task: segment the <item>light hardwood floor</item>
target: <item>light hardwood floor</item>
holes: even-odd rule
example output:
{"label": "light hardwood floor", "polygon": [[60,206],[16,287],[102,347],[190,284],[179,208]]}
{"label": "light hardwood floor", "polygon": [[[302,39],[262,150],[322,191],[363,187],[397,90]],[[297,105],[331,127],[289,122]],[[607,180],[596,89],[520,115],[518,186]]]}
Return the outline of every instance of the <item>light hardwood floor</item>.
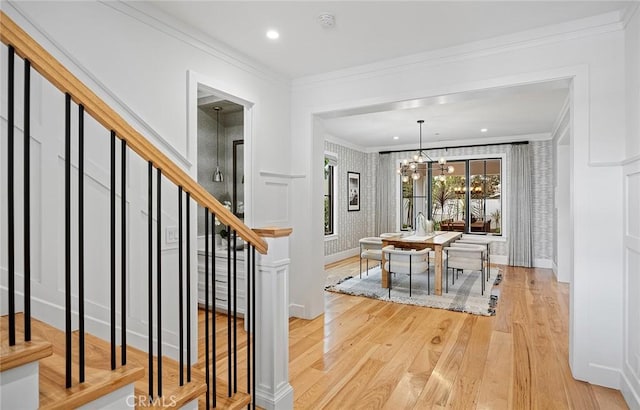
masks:
{"label": "light hardwood floor", "polygon": [[[620,392],[573,380],[568,363],[568,286],[555,281],[551,270],[518,268],[502,266],[503,275],[496,317],[482,317],[436,309],[396,304],[364,298],[325,292],[325,314],[313,320],[290,319],[290,379],[294,389],[295,407],[301,409],[350,409],[354,408],[383,409],[423,409],[448,407],[462,409],[627,409]],[[358,274],[358,261],[356,257],[327,266],[327,273],[333,277]]]}

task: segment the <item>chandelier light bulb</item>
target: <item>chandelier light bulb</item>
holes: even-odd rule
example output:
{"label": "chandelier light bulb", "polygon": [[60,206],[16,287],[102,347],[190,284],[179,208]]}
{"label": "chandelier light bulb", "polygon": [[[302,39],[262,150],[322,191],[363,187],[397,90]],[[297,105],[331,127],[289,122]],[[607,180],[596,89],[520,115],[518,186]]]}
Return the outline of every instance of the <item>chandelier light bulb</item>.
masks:
{"label": "chandelier light bulb", "polygon": [[413,162],[409,165],[409,167],[411,170],[415,170],[416,168],[416,164],[417,163]]}
{"label": "chandelier light bulb", "polygon": [[417,158],[417,162],[419,163],[423,163],[424,160],[422,156],[420,156]]}
{"label": "chandelier light bulb", "polygon": [[418,180],[420,178],[420,174],[418,172],[414,172],[412,175],[412,177],[414,180]]}
{"label": "chandelier light bulb", "polygon": [[399,167],[397,170],[398,175],[399,174],[403,173],[402,172],[402,171]]}
{"label": "chandelier light bulb", "polygon": [[440,160],[439,158],[438,163],[442,165],[446,163],[446,159],[445,161],[444,157],[440,157]]}
{"label": "chandelier light bulb", "polygon": [[407,175],[403,175],[402,177],[402,181],[406,183],[407,182],[409,181],[409,176]]}
{"label": "chandelier light bulb", "polygon": [[404,159],[403,161],[403,165],[408,165],[408,161],[409,163],[408,159]]}
{"label": "chandelier light bulb", "polygon": [[455,169],[454,168],[452,165],[449,165],[447,169],[448,173],[453,173]]}

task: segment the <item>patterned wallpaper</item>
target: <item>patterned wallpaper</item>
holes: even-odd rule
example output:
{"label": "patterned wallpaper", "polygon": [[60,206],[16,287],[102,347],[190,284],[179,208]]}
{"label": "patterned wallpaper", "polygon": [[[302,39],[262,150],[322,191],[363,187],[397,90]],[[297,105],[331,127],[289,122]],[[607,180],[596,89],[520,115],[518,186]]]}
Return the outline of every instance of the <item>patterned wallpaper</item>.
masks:
{"label": "patterned wallpaper", "polygon": [[[339,166],[338,177],[338,195],[339,205],[337,223],[338,239],[325,242],[325,255],[329,255],[358,247],[359,238],[375,234],[375,179],[378,153],[364,153],[325,141],[325,151],[337,153]],[[530,141],[533,198],[532,211],[534,221],[533,228],[534,258],[550,259],[553,257],[553,207],[554,203],[553,172],[553,141]],[[454,159],[468,156],[493,157],[504,155],[503,169],[508,169],[511,149],[509,145],[458,148],[445,150],[429,150],[425,151],[433,158],[444,157]],[[363,201],[360,212],[347,212],[345,195],[346,189],[346,171],[361,172],[361,193]],[[508,251],[508,241],[493,242],[492,253],[499,255],[507,255]],[[392,164],[398,163],[408,155],[407,153],[392,153]],[[509,173],[504,173],[503,188],[507,196],[510,185]],[[388,210],[396,215],[398,212],[399,200]],[[503,201],[503,218],[507,218],[506,202],[506,197]],[[394,188],[396,197],[399,197],[399,182]],[[389,172],[395,172],[395,166]]]}
{"label": "patterned wallpaper", "polygon": [[533,203],[532,208],[534,248],[534,258],[553,259],[554,253],[555,224],[554,218],[555,214],[554,209],[554,144],[552,140],[547,141],[534,141],[530,143],[532,179]]}
{"label": "patterned wallpaper", "polygon": [[[366,153],[358,151],[333,143],[325,141],[325,151],[336,154],[338,163],[335,174],[337,183],[336,190],[337,211],[334,219],[336,235],[335,239],[325,241],[325,255],[329,255],[358,247],[361,238],[373,235],[373,228],[375,224],[375,180],[377,160],[377,153]],[[360,188],[361,202],[360,211],[348,211],[347,200],[347,175],[348,171],[360,173]]]}

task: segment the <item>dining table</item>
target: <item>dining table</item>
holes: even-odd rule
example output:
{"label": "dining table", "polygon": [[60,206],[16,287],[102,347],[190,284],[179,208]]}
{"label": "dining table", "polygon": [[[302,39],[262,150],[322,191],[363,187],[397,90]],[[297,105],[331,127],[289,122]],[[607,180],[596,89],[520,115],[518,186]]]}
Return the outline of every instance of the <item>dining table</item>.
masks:
{"label": "dining table", "polygon": [[[432,248],[435,254],[435,276],[434,295],[442,295],[442,283],[443,261],[442,249],[462,236],[462,232],[442,231],[436,231],[423,236],[400,234],[382,238],[382,243],[383,247],[391,245],[397,248],[421,250],[427,248]],[[383,288],[389,288],[389,274],[385,268],[386,259],[384,251],[382,254],[382,267],[381,284]]]}

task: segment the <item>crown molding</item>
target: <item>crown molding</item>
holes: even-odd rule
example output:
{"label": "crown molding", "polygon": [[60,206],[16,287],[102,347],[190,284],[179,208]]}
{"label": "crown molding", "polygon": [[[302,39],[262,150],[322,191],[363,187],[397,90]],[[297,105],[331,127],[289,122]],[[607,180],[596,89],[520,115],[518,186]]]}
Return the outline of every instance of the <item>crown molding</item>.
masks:
{"label": "crown molding", "polygon": [[633,3],[625,9],[625,12],[623,13],[622,20],[623,26],[625,29],[633,18],[636,13],[640,10],[640,6],[639,3]]}
{"label": "crown molding", "polygon": [[278,73],[245,55],[213,38],[181,22],[150,4],[143,2],[107,1],[99,0],[100,3],[134,19],[203,52],[221,60],[237,68],[262,79],[280,86],[290,87],[290,80],[285,76]]}
{"label": "crown molding", "polygon": [[399,72],[417,66],[433,66],[476,58],[527,48],[556,43],[578,38],[623,30],[622,14],[619,10],[599,15],[543,27],[446,48],[419,53],[406,56],[315,75],[297,78],[292,81],[292,87],[301,89],[320,85],[321,83],[347,81],[381,76]]}
{"label": "crown molding", "polygon": [[[486,138],[466,139],[448,140],[444,140],[428,143],[422,146],[423,151],[430,150],[435,150],[442,149],[446,147],[462,147],[472,145],[480,145],[484,144],[489,145],[498,144],[502,144],[520,141],[545,141],[553,139],[551,133],[537,133],[535,134],[526,134],[510,136],[506,136]],[[367,148],[365,152],[378,152],[385,151],[408,150],[418,150],[417,144],[402,144],[404,145],[380,146]]]}
{"label": "crown molding", "polygon": [[365,153],[370,152],[375,152],[370,150],[370,149],[366,147],[358,145],[335,136],[327,134],[325,137],[325,141],[327,142],[336,144],[346,148]]}

